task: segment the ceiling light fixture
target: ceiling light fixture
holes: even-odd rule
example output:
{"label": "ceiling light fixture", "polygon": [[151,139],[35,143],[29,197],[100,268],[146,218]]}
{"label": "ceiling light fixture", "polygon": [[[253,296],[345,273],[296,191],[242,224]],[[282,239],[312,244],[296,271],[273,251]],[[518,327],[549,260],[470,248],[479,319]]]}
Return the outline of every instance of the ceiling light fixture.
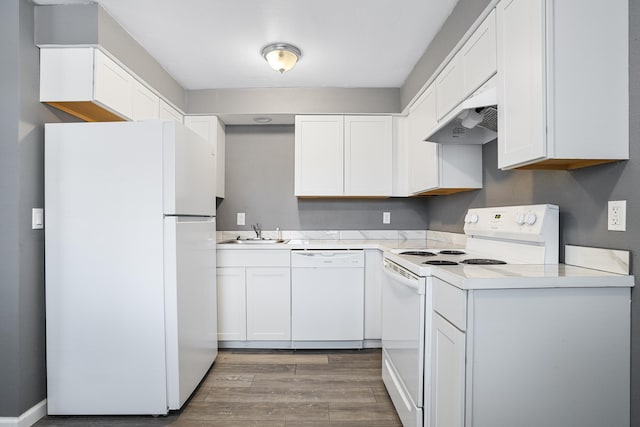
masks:
{"label": "ceiling light fixture", "polygon": [[272,118],[264,116],[259,116],[261,117],[255,117],[253,120],[254,122],[262,124],[270,123],[272,120]]}
{"label": "ceiling light fixture", "polygon": [[262,49],[262,55],[264,58],[274,70],[279,71],[281,74],[292,69],[296,64],[302,55],[300,49],[295,46],[285,43],[274,43],[266,46]]}

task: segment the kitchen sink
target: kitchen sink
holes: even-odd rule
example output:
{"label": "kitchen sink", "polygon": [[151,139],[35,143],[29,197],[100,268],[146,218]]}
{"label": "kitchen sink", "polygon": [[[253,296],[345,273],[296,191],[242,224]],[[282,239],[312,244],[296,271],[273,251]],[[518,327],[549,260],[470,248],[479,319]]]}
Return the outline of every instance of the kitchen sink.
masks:
{"label": "kitchen sink", "polygon": [[255,244],[259,245],[260,244],[284,244],[290,241],[289,240],[264,238],[260,239],[256,238],[240,238],[236,239],[231,239],[218,242],[218,243],[223,244],[245,244],[250,245]]}

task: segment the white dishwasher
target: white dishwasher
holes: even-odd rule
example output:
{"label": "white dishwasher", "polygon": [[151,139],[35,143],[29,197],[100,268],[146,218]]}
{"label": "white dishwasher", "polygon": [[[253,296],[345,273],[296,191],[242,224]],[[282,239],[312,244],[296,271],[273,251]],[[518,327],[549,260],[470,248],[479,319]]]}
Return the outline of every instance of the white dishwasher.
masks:
{"label": "white dishwasher", "polygon": [[362,348],[364,336],[364,250],[291,250],[292,308],[292,340],[295,348]]}

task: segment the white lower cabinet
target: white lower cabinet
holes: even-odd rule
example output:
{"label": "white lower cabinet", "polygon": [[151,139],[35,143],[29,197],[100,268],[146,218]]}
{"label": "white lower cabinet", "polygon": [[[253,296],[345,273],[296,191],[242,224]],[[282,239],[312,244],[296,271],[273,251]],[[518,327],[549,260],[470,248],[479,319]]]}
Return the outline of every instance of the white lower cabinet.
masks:
{"label": "white lower cabinet", "polygon": [[431,426],[464,427],[464,405],[465,355],[465,334],[435,312],[432,321],[432,377],[430,418]]}
{"label": "white lower cabinet", "polygon": [[[227,342],[227,346],[288,348],[293,342],[293,309],[292,281],[290,249],[229,249],[218,249],[217,255],[218,341]],[[340,317],[335,313],[326,313],[344,323],[339,325],[341,333],[355,328],[359,331],[356,337],[338,338],[315,337],[312,341],[362,340],[364,331],[365,347],[380,347],[381,333],[382,291],[382,252],[377,249],[368,249],[364,251],[364,309],[343,303],[349,299],[344,295],[345,289],[336,288],[332,295],[341,294],[341,306],[350,315]],[[311,296],[308,303],[311,308],[304,310],[309,311],[316,308],[319,303],[317,297]],[[363,300],[362,285],[359,286],[359,301]],[[326,283],[328,289],[335,285],[331,280]],[[309,269],[315,278],[323,271],[313,273],[313,269]],[[320,330],[317,326],[311,325],[312,330]],[[362,279],[362,270],[360,270],[360,282]]]}
{"label": "white lower cabinet", "polygon": [[257,340],[291,340],[291,301],[290,268],[286,267],[263,268],[246,268],[246,275],[246,339],[250,341]]}
{"label": "white lower cabinet", "polygon": [[629,427],[630,408],[630,288],[598,288],[578,287],[534,288],[521,285],[514,289],[477,289],[463,290],[433,277],[432,349],[426,366],[431,368],[431,381],[425,389],[430,395],[430,414],[425,416],[425,427],[499,427],[532,426]]}
{"label": "white lower cabinet", "polygon": [[379,250],[365,250],[365,268],[364,311],[364,336],[365,340],[381,340],[382,305],[382,252]]}
{"label": "white lower cabinet", "polygon": [[249,250],[217,250],[218,310],[218,341],[286,341],[291,339],[291,291],[289,250]]}
{"label": "white lower cabinet", "polygon": [[247,339],[246,326],[246,300],[245,269],[237,267],[217,267],[217,274],[218,327],[218,341],[243,341]]}

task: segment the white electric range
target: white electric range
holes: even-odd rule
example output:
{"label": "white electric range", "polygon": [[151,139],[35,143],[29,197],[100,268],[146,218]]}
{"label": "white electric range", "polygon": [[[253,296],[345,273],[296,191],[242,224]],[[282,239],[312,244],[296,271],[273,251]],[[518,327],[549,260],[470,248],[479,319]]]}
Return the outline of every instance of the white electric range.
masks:
{"label": "white electric range", "polygon": [[[419,427],[457,426],[492,427],[527,425],[525,420],[538,420],[530,425],[559,425],[567,416],[578,421],[574,425],[606,425],[599,413],[616,420],[612,425],[624,425],[628,407],[628,386],[629,332],[629,287],[633,285],[633,278],[559,264],[559,209],[553,205],[522,206],[470,209],[465,217],[464,231],[467,239],[465,248],[395,250],[385,253],[382,314],[383,380],[403,425]],[[593,367],[611,375],[607,378],[590,376]],[[593,340],[597,338],[599,342],[596,350]],[[563,372],[557,372],[557,366],[563,366]]]}
{"label": "white electric range", "polygon": [[385,276],[383,287],[382,332],[383,362],[383,380],[404,426],[423,426],[425,402],[429,400],[429,396],[425,396],[425,382],[429,381],[428,371],[425,378],[425,354],[430,354],[430,341],[432,302],[430,277],[437,271],[449,266],[457,267],[514,265],[558,263],[559,231],[559,211],[556,205],[530,205],[493,208],[470,209],[465,217],[464,230],[467,238],[465,249],[446,249],[434,250],[426,249],[396,250],[386,253],[383,261]]}

